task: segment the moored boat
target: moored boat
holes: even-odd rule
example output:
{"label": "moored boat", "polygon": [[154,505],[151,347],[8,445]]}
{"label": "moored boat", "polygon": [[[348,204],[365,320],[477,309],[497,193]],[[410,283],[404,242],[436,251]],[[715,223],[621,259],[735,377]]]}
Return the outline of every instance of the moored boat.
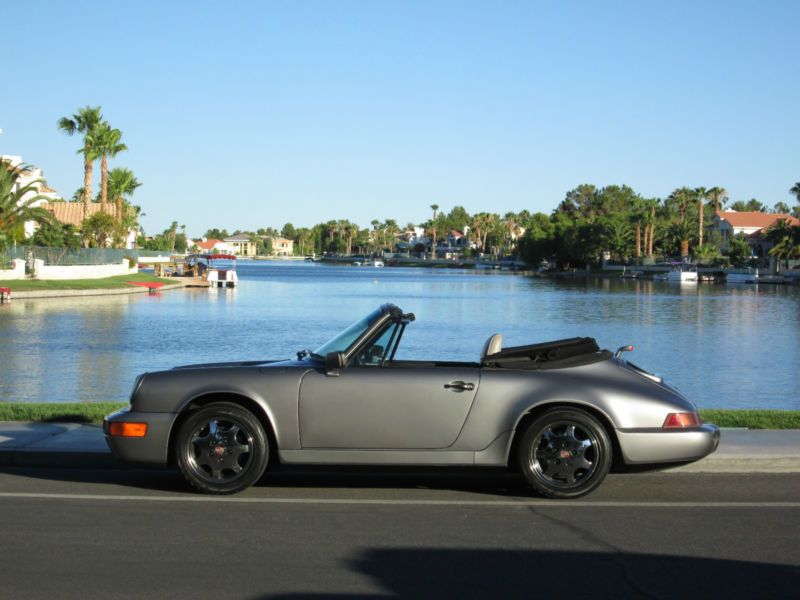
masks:
{"label": "moored boat", "polygon": [[749,268],[751,269],[744,269],[729,271],[725,273],[725,279],[726,283],[740,284],[751,283],[758,283],[759,279],[759,273],[757,268],[755,269]]}
{"label": "moored boat", "polygon": [[696,283],[698,280],[698,275],[696,266],[692,265],[681,265],[668,273],[666,280],[671,282],[688,283]]}

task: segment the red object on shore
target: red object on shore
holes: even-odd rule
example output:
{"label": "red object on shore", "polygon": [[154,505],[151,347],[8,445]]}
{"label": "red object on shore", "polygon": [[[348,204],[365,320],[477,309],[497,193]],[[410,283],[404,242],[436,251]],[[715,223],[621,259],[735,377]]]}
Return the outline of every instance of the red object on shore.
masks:
{"label": "red object on shore", "polygon": [[5,302],[6,300],[10,301],[11,299],[11,288],[7,287],[0,287],[0,303]]}
{"label": "red object on shore", "polygon": [[128,281],[127,284],[142,287],[146,287],[151,295],[157,293],[158,289],[164,286],[164,283],[158,282],[142,282]]}

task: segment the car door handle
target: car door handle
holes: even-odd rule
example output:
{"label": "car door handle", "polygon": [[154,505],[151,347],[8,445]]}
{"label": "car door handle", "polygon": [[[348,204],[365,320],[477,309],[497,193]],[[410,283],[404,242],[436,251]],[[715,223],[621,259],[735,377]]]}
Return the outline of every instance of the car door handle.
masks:
{"label": "car door handle", "polygon": [[459,381],[453,381],[444,385],[444,389],[449,389],[455,391],[460,391],[473,390],[475,387],[474,383]]}

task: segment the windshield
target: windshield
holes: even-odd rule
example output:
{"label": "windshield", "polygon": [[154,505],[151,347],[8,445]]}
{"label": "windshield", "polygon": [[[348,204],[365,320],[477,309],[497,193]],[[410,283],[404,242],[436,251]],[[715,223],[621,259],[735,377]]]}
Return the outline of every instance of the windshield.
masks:
{"label": "windshield", "polygon": [[354,323],[335,337],[316,349],[313,353],[314,356],[322,357],[331,352],[344,352],[372,325],[383,315],[381,309],[377,309],[370,314]]}

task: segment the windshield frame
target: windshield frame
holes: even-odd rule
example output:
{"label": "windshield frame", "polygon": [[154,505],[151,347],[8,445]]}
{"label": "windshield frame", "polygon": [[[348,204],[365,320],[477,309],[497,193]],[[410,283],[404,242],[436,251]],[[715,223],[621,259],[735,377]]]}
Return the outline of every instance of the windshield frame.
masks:
{"label": "windshield frame", "polygon": [[355,322],[316,349],[311,354],[311,358],[324,359],[325,355],[331,352],[342,352],[346,354],[357,347],[365,336],[370,334],[376,324],[389,314],[382,306]]}

